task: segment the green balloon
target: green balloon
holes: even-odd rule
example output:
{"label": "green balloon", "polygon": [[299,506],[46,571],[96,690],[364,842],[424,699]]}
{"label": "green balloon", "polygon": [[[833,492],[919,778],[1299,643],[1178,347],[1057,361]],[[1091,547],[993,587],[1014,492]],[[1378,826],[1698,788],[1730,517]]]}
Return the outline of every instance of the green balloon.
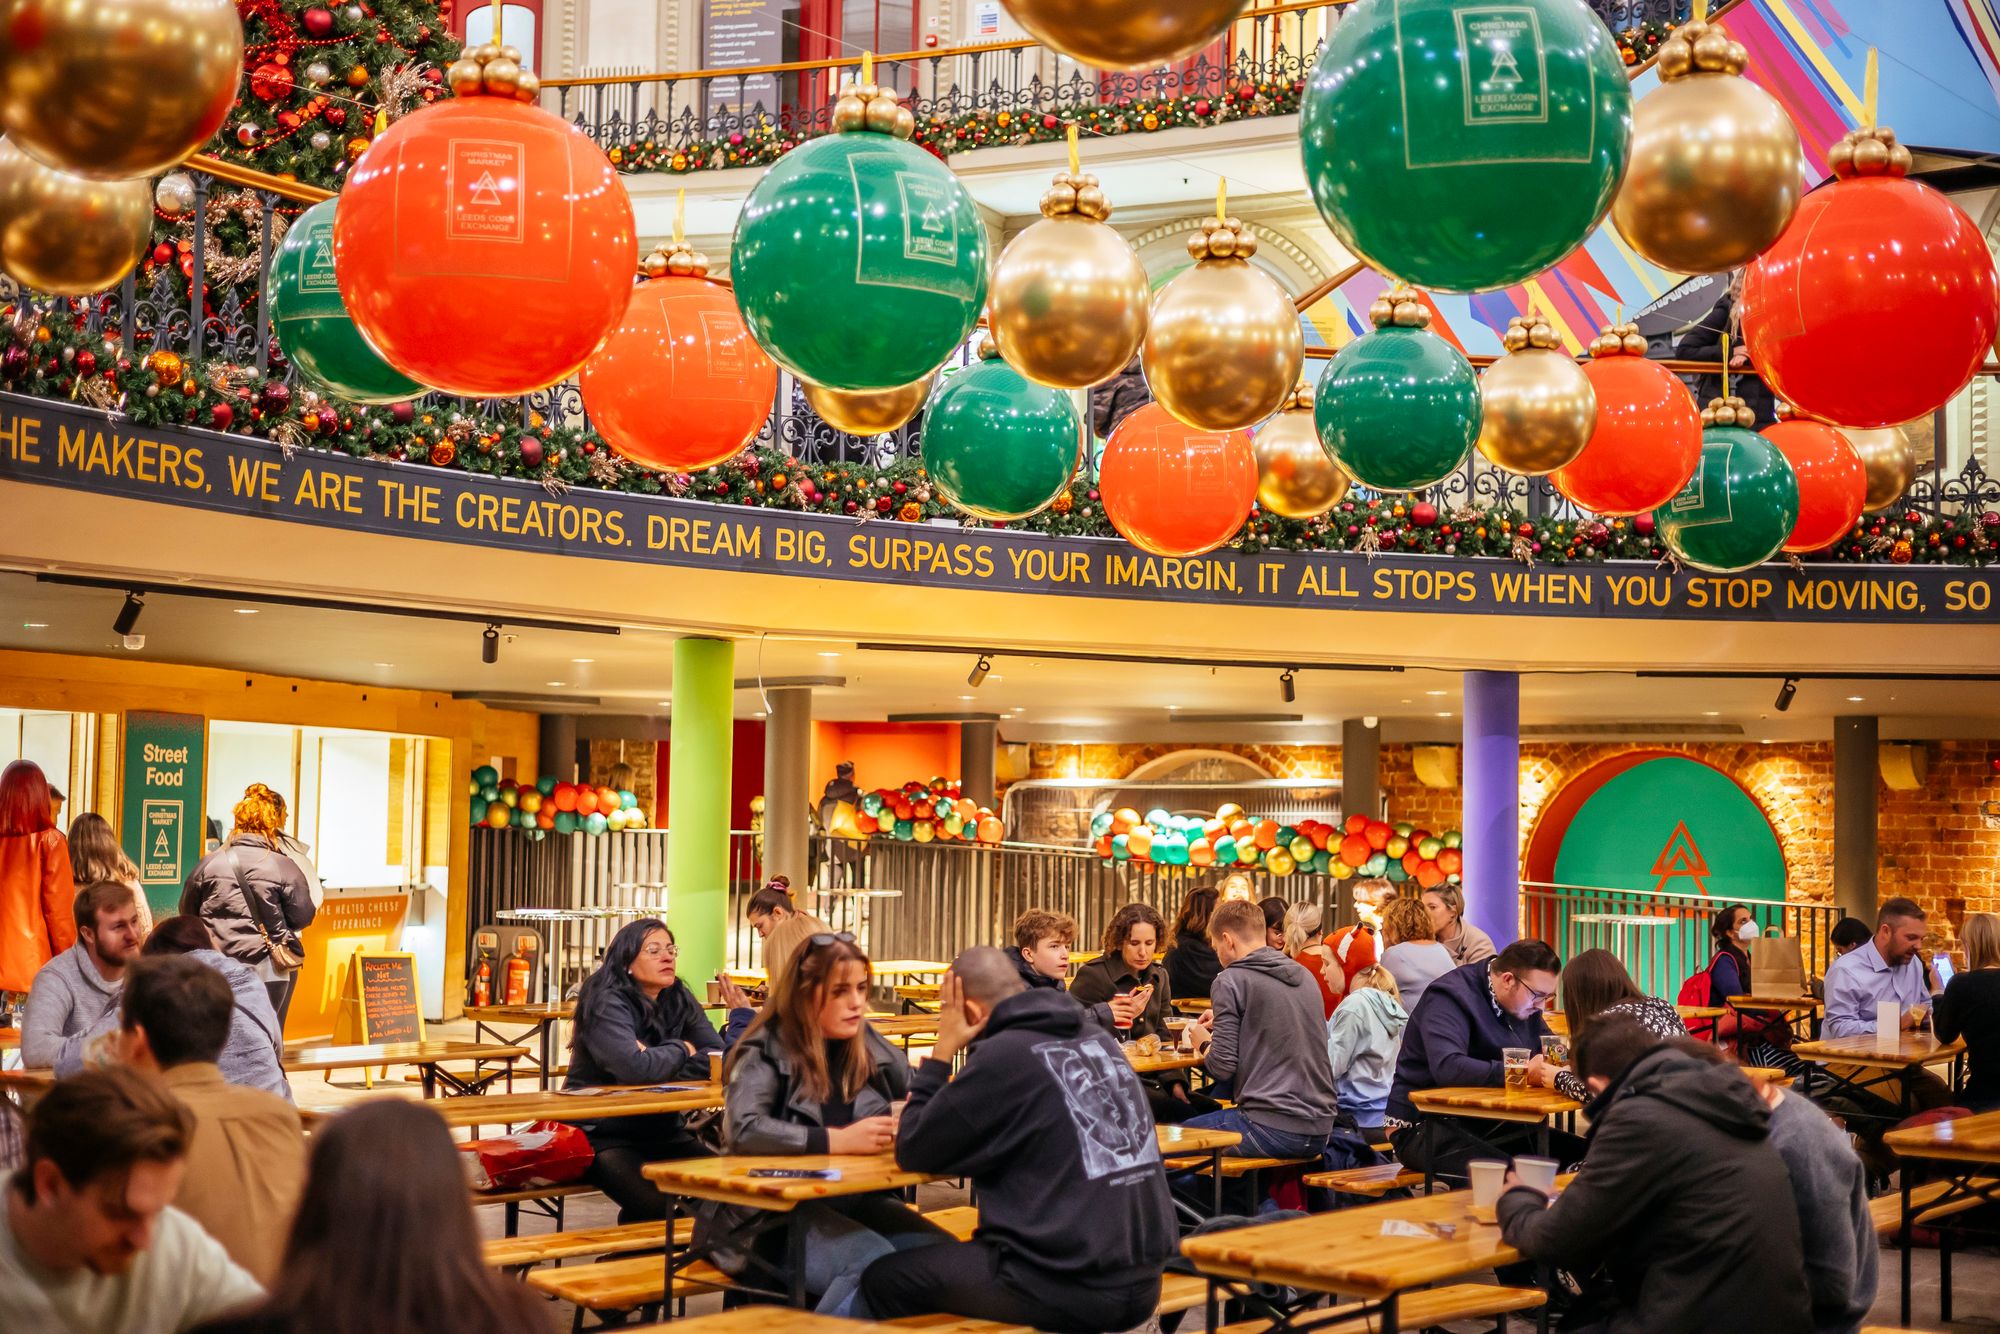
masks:
{"label": "green balloon", "polygon": [[970,195],[950,170],[931,154],[885,134],[857,130],[812,140],[778,158],[750,193],[739,216],[731,256],[731,277],[738,303],[752,334],[775,361],[817,384],[840,390],[879,390],[906,386],[932,373],[966,340],[979,318],[988,288],[988,245],[985,228]]}
{"label": "green balloon", "polygon": [[922,438],[923,462],[930,478],[947,501],[975,517],[991,521],[1014,521],[1043,510],[1068,484],[1081,457],[1082,423],[1070,393],[1032,383],[1007,363],[994,356],[950,378],[936,394],[927,411]]}
{"label": "green balloon", "polygon": [[1727,573],[1749,569],[1776,557],[1794,527],[1800,509],[1796,473],[1781,451],[1763,436],[1739,427],[1711,427],[1704,431],[1700,463],[1681,492],[1653,512],[1664,544],[1690,566],[1710,572]]}
{"label": "green balloon", "polygon": [[281,349],[309,383],[329,394],[359,403],[386,404],[407,400],[428,392],[427,387],[393,369],[366,341],[347,313],[335,281],[332,236],[337,198],[314,204],[300,215],[277,246],[264,282],[264,302]]}
{"label": "green balloon", "polygon": [[1379,270],[1417,286],[1461,292],[1485,291],[1517,284],[1549,268],[1581,245],[1605,216],[1628,161],[1633,104],[1627,75],[1610,32],[1580,0],[1373,0],[1349,8],[1325,45],[1303,99],[1301,133],[1306,176],[1322,216],[1344,245]]}
{"label": "green balloon", "polygon": [[1442,339],[1421,329],[1389,326],[1355,339],[1338,353],[1316,389],[1315,422],[1322,445],[1337,465],[1363,486],[1379,491],[1413,491],[1433,484],[1456,470],[1466,459],[1481,428],[1481,406],[1477,376],[1466,358]]}

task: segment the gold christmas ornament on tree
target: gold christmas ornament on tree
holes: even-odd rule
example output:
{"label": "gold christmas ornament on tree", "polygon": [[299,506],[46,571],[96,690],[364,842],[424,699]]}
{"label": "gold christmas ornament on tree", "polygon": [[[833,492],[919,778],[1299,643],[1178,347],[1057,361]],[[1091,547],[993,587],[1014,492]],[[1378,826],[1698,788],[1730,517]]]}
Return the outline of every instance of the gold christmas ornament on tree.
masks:
{"label": "gold christmas ornament on tree", "polygon": [[[1151,293],[1146,271],[1127,241],[1105,223],[1112,211],[1095,176],[1081,173],[1074,167],[1058,175],[1040,203],[1043,218],[1014,238],[1000,255],[989,289],[989,324],[1002,357],[1028,380],[1054,388],[1081,389],[1104,383],[1124,369],[1138,351],[1146,334]],[[1073,164],[1075,128],[1071,127]]]}
{"label": "gold christmas ornament on tree", "polygon": [[243,29],[234,0],[0,0],[0,128],[14,145],[41,162],[91,179],[120,180],[161,172],[207,142],[224,123],[243,72]]}
{"label": "gold christmas ornament on tree", "polygon": [[934,374],[907,385],[880,391],[851,391],[832,389],[801,379],[799,383],[809,406],[827,424],[847,434],[866,437],[893,431],[910,421],[927,400],[935,378]]}
{"label": "gold christmas ornament on tree", "polygon": [[1656,66],[1661,85],[1635,104],[1630,162],[1611,209],[1612,222],[1635,251],[1656,265],[1677,273],[1721,273],[1744,265],[1774,244],[1791,220],[1802,196],[1802,152],[1797,130],[1780,103],[1743,76],[1748,52],[1721,28],[1698,18],[1676,29],[1660,47]]}
{"label": "gold christmas ornament on tree", "polygon": [[135,266],[150,238],[153,215],[153,186],[145,177],[114,181],[88,179],[44,165],[9,140],[0,140],[0,268],[23,286],[54,295],[79,296],[103,291],[118,284]]}
{"label": "gold christmas ornament on tree", "polygon": [[1596,391],[1581,367],[1563,350],[1555,330],[1540,315],[1513,316],[1502,340],[1507,353],[1486,369],[1478,382],[1484,411],[1476,447],[1491,463],[1521,475],[1544,475],[1564,467],[1579,457],[1595,430],[1598,412]]}
{"label": "gold christmas ornament on tree", "polygon": [[1303,520],[1323,515],[1346,496],[1351,479],[1333,463],[1320,442],[1314,418],[1314,390],[1301,382],[1283,408],[1254,432],[1252,443],[1258,478],[1257,500],[1263,509],[1287,519]]}
{"label": "gold christmas ornament on tree", "polygon": [[1291,397],[1303,364],[1303,334],[1295,304],[1272,277],[1248,263],[1258,248],[1257,240],[1239,220],[1223,216],[1219,198],[1218,216],[1204,221],[1202,232],[1189,238],[1189,250],[1196,263],[1166,284],[1154,301],[1143,349],[1143,373],[1154,398],[1175,418],[1202,431],[1231,431],[1255,426],[1276,412]]}
{"label": "gold christmas ornament on tree", "polygon": [[1138,69],[1159,66],[1191,54],[1217,39],[1247,6],[1247,0],[1003,0],[1010,14],[1032,37],[1079,62],[1102,69]]}
{"label": "gold christmas ornament on tree", "polygon": [[1874,511],[1884,509],[1898,502],[1914,479],[1916,468],[1914,449],[1903,426],[1864,429],[1842,426],[1838,430],[1847,437],[1862,461],[1866,485],[1863,510]]}

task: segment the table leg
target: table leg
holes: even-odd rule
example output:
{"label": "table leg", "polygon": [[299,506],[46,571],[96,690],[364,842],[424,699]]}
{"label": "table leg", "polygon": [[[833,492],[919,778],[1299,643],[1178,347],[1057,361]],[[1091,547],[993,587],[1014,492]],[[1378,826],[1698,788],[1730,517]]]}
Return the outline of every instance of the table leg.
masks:
{"label": "table leg", "polygon": [[1905,1162],[1899,1173],[1901,1181],[1901,1224],[1899,1240],[1901,1277],[1901,1321],[1906,1326],[1911,1318],[1911,1292],[1912,1270],[1911,1230],[1913,1223],[1911,1165]]}
{"label": "table leg", "polygon": [[1207,1285],[1207,1292],[1205,1306],[1205,1326],[1206,1334],[1216,1334],[1219,1327],[1219,1306],[1217,1294],[1218,1282],[1214,1277],[1209,1277]]}
{"label": "table leg", "polygon": [[1435,1193],[1435,1175],[1434,1154],[1435,1136],[1433,1132],[1435,1117],[1425,1116],[1420,1133],[1423,1138],[1423,1150],[1425,1163],[1424,1180],[1424,1193],[1426,1197]]}
{"label": "table leg", "polygon": [[799,1224],[798,1211],[795,1209],[786,1215],[787,1238],[787,1264],[789,1291],[789,1304],[795,1309],[807,1309],[807,1294],[805,1286],[805,1236],[807,1229]]}
{"label": "table leg", "polygon": [[1544,1158],[1550,1157],[1551,1130],[1547,1118],[1537,1123],[1535,1140],[1537,1155]]}
{"label": "table leg", "polygon": [[1384,1298],[1381,1305],[1380,1328],[1388,1334],[1398,1334],[1401,1328],[1399,1321],[1399,1294],[1392,1292]]}
{"label": "table leg", "polygon": [[543,1021],[540,1026],[540,1069],[539,1088],[545,1092],[550,1088],[553,1054],[555,1047],[555,1030],[561,1021],[552,1017]]}
{"label": "table leg", "polygon": [[1222,1216],[1224,1202],[1223,1163],[1224,1154],[1222,1148],[1216,1148],[1211,1155],[1212,1197],[1212,1217]]}
{"label": "table leg", "polygon": [[422,1081],[423,1097],[427,1100],[436,1096],[437,1071],[435,1064],[426,1062],[419,1066]]}
{"label": "table leg", "polygon": [[1940,1220],[1938,1229],[1939,1241],[1939,1265],[1940,1281],[1939,1318],[1941,1323],[1948,1325],[1952,1322],[1952,1229],[1948,1220]]}
{"label": "table leg", "polygon": [[679,1210],[679,1197],[667,1196],[663,1299],[661,1316],[662,1322],[675,1319],[673,1293],[678,1246],[676,1239],[676,1226]]}

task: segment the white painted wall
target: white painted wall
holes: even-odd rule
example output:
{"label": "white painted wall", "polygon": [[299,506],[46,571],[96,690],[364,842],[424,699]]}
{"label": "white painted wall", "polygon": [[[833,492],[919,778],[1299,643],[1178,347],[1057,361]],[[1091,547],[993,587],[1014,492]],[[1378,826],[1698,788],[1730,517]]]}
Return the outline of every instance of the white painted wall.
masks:
{"label": "white painted wall", "polygon": [[217,719],[209,724],[204,814],[217,820],[226,836],[232,826],[232,810],[250,784],[261,782],[285,798],[294,830],[300,813],[299,794],[294,791],[294,727]]}

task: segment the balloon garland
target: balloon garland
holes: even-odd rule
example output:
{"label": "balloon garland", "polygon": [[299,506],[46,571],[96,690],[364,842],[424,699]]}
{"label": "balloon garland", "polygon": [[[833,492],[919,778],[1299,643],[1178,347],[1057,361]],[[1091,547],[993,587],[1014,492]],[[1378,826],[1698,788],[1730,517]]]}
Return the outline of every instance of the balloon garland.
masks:
{"label": "balloon garland", "polygon": [[496,768],[485,764],[472,771],[468,812],[471,825],[499,829],[515,829],[531,839],[543,839],[550,833],[595,835],[647,828],[648,820],[633,791],[561,781],[547,774],[532,784],[521,784],[512,779],[501,779]]}
{"label": "balloon garland", "polygon": [[1634,323],[1607,326],[1590,346],[1591,361],[1582,369],[1597,395],[1597,422],[1581,454],[1550,477],[1557,491],[1577,506],[1607,516],[1627,517],[1648,513],[1679,493],[1700,462],[1702,423],[1700,413],[1685,383],[1646,356],[1647,343]]}
{"label": "balloon garland", "polygon": [[964,797],[960,785],[935,776],[927,783],[911,780],[898,789],[878,789],[862,794],[858,807],[842,802],[829,831],[839,837],[858,838],[877,836],[907,842],[957,841],[996,845],[1005,838],[1005,826],[992,810]]}
{"label": "balloon garland", "polygon": [[1482,416],[1476,447],[1487,459],[1503,469],[1522,475],[1543,475],[1565,467],[1579,456],[1595,431],[1599,406],[1591,380],[1566,352],[1552,326],[1538,315],[1514,316],[1503,338],[1505,354],[1480,374],[1479,387]]}
{"label": "balloon garland", "polygon": [[288,228],[271,260],[264,282],[264,304],[280,349],[307,381],[327,393],[359,403],[386,404],[415,398],[427,392],[425,386],[394,369],[366,342],[345,308],[337,282],[333,241],[337,197],[311,206]]}
{"label": "balloon garland", "polygon": [[1799,486],[1790,464],[1775,444],[1751,430],[1756,416],[1740,397],[1717,397],[1702,414],[1704,428],[1701,461],[1682,491],[1654,512],[1658,529],[1669,550],[1694,568],[1716,573],[1735,573],[1755,567],[1778,554],[1792,533],[1799,517]]}
{"label": "balloon garland", "polygon": [[1031,382],[1003,359],[991,340],[983,340],[978,363],[946,377],[928,411],[922,443],[923,459],[930,478],[944,499],[974,517],[991,522],[1016,521],[1041,511],[1066,489],[1081,461],[1085,427],[1070,393]]}
{"label": "balloon garland", "polygon": [[1375,329],[1343,347],[1317,385],[1315,414],[1320,440],[1336,464],[1359,484],[1380,491],[1414,491],[1437,483],[1464,463],[1483,424],[1477,375],[1462,353],[1428,330],[1430,311],[1413,289],[1396,286],[1372,304],[1368,315]]}
{"label": "balloon garland", "polygon": [[1257,502],[1266,511],[1287,519],[1305,520],[1327,513],[1346,496],[1350,485],[1348,475],[1335,466],[1320,443],[1313,413],[1313,388],[1301,382],[1286,406],[1253,433],[1252,446],[1258,474]]}

